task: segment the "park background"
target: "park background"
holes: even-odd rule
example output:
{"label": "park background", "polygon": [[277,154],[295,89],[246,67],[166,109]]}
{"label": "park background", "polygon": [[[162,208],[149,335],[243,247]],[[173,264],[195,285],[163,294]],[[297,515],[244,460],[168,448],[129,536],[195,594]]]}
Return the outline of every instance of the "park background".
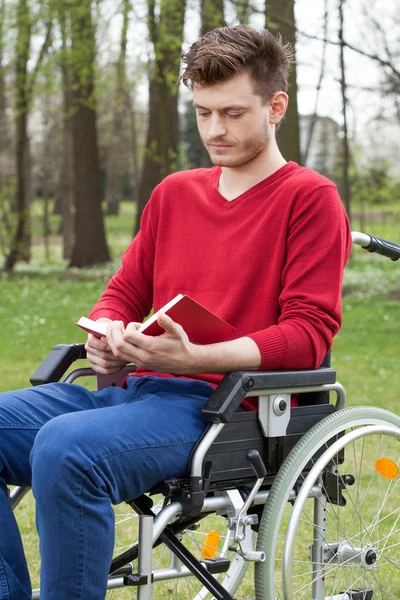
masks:
{"label": "park background", "polygon": [[[140,215],[155,185],[170,172],[210,164],[198,138],[190,94],[178,84],[181,54],[203,32],[220,25],[243,22],[272,29],[296,46],[296,66],[290,81],[290,109],[277,138],[285,158],[318,170],[336,182],[353,228],[400,242],[400,18],[395,0],[202,0],[118,0],[0,0],[0,391],[29,385],[29,376],[56,343],[84,342],[84,334],[72,324],[81,316],[87,314],[120,262],[121,254],[137,231]],[[345,272],[343,304],[343,327],[335,341],[332,362],[347,389],[349,405],[372,404],[397,412],[400,383],[398,357],[400,284],[397,264],[355,248]],[[34,525],[34,507],[17,509],[27,544],[29,559],[37,574],[39,562]]]}

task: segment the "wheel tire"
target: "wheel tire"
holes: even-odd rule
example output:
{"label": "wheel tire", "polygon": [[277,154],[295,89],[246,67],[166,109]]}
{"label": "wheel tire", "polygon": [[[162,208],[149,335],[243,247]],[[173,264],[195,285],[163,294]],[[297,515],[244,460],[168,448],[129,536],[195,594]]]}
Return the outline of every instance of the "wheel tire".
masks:
{"label": "wheel tire", "polygon": [[301,474],[310,462],[314,463],[313,458],[318,451],[328,447],[328,442],[341,433],[356,427],[372,425],[392,425],[400,428],[400,417],[382,409],[367,406],[346,408],[335,413],[322,420],[313,427],[302,437],[289,454],[280,468],[270,492],[261,519],[257,544],[257,550],[266,552],[266,562],[255,564],[255,587],[257,600],[285,600],[282,589],[282,582],[275,581],[279,558],[277,554],[278,540],[281,540],[282,528],[285,528],[285,510],[289,499],[296,483],[304,479]]}

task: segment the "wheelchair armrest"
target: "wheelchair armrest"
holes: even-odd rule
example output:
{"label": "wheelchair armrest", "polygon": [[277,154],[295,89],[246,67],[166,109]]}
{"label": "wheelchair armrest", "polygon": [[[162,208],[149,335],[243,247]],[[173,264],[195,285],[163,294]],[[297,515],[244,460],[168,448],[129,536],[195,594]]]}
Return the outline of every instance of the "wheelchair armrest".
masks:
{"label": "wheelchair armrest", "polygon": [[254,372],[235,371],[226,374],[203,408],[202,413],[206,421],[214,423],[226,423],[237,410],[248,393],[260,390],[273,390],[279,388],[292,388],[299,392],[298,388],[331,384],[336,383],[336,370],[329,368],[321,368],[313,370]]}
{"label": "wheelchair armrest", "polygon": [[53,348],[32,376],[31,375],[30,381],[33,386],[59,381],[62,376],[76,359],[86,359],[86,351],[83,344],[59,344],[53,347]]}

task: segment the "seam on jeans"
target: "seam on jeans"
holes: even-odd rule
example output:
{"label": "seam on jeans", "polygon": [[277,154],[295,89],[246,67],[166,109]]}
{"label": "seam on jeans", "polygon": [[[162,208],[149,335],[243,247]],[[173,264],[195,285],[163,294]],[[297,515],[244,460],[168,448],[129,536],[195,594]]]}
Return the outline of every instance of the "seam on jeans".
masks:
{"label": "seam on jeans", "polygon": [[143,450],[170,447],[178,446],[184,444],[192,443],[196,443],[201,434],[195,439],[189,439],[182,441],[170,443],[153,445],[148,445],[134,446],[120,451],[116,451],[94,459],[91,463],[87,468],[83,468],[83,472],[88,472],[92,467],[96,463],[105,459],[119,454],[123,454],[126,452],[130,452],[134,450]]}
{"label": "seam on jeans", "polygon": [[82,497],[83,481],[83,473],[80,479],[80,487],[78,496],[79,498],[80,510],[80,514],[81,522],[79,526],[79,543],[82,556],[81,567],[81,571],[79,574],[77,592],[78,590],[78,598],[82,599],[83,588],[84,582],[84,575],[86,559],[85,552],[85,548],[84,521],[84,513]]}
{"label": "seam on jeans", "polygon": [[0,424],[0,430],[9,429],[7,428],[14,429],[22,429],[20,430],[27,429],[40,429],[42,426],[42,424],[28,425],[24,425],[16,423],[8,423],[4,425]]}
{"label": "seam on jeans", "polygon": [[1,596],[1,600],[10,600],[10,594],[8,582],[3,565],[3,559],[0,559],[0,582],[1,590],[0,588]]}

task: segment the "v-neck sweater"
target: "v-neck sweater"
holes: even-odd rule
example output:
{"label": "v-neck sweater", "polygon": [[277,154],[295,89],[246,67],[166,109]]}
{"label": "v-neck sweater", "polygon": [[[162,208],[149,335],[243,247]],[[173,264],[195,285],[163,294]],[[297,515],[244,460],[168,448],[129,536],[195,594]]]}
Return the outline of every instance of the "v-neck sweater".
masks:
{"label": "v-neck sweater", "polygon": [[[333,338],[341,326],[341,294],[343,270],[351,248],[349,223],[335,185],[316,172],[290,162],[230,202],[217,191],[221,168],[197,169],[171,174],[156,187],[143,213],[140,230],[123,256],[121,267],[110,281],[100,300],[91,311],[90,318],[106,317],[126,323],[133,321],[142,322],[152,309],[158,310],[178,294],[187,294],[235,327],[238,338],[246,336],[254,340],[261,354],[260,370],[268,370],[317,368],[331,347]],[[219,373],[194,374],[190,379],[201,379],[215,386],[224,375]],[[136,375],[176,376],[138,369]],[[254,403],[250,400],[244,403],[244,408],[254,408]]]}

